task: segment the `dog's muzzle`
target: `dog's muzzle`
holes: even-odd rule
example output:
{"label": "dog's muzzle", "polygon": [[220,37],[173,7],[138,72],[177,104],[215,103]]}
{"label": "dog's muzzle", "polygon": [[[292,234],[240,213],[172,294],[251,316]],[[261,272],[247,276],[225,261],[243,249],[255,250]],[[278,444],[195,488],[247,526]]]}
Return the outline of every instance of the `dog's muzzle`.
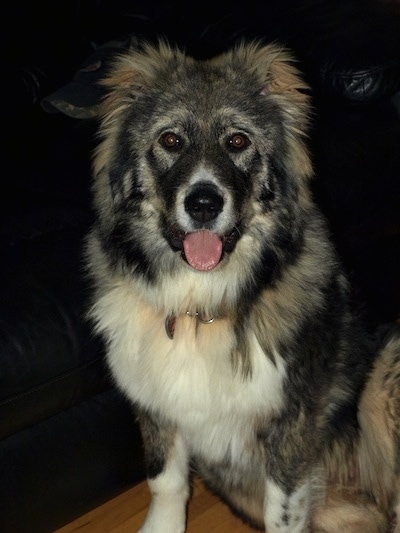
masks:
{"label": "dog's muzzle", "polygon": [[233,250],[240,235],[240,227],[237,225],[227,233],[221,235],[214,227],[218,227],[218,223],[214,224],[224,209],[224,200],[215,184],[198,184],[189,192],[184,201],[184,209],[192,225],[199,228],[193,231],[184,231],[175,227],[169,230],[168,238],[173,249],[180,250],[182,254],[182,258],[193,268],[200,271],[208,271],[214,269],[221,261],[225,254]]}

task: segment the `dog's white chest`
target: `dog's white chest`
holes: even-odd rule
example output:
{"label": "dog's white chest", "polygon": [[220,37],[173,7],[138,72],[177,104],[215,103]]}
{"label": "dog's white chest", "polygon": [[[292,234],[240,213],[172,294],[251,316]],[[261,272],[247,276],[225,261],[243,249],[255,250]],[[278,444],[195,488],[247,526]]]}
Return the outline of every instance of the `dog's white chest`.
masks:
{"label": "dog's white chest", "polygon": [[185,427],[188,432],[208,431],[204,429],[223,424],[228,431],[228,425],[240,426],[243,421],[260,416],[267,416],[279,410],[282,404],[283,395],[282,386],[285,375],[285,364],[277,353],[274,362],[263,353],[254,335],[249,331],[251,374],[247,377],[239,370],[235,371],[232,364],[232,352],[235,340],[228,320],[220,319],[211,324],[201,324],[192,317],[182,317],[177,320],[173,339],[168,339],[162,318],[155,320],[143,311],[139,314],[124,316],[123,320],[114,320],[118,327],[110,337],[109,362],[117,382],[131,400],[148,409],[158,412],[172,423]]}

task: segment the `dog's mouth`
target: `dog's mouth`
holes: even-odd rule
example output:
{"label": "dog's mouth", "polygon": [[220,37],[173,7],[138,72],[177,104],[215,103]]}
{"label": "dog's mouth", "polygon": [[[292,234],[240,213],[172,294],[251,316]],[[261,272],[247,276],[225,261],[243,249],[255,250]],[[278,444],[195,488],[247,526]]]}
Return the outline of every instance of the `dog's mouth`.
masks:
{"label": "dog's mouth", "polygon": [[226,235],[222,236],[208,230],[202,230],[186,233],[176,228],[171,229],[168,233],[168,238],[171,246],[174,250],[181,251],[182,258],[194,269],[200,271],[209,271],[215,268],[222,260],[226,253],[232,252],[240,236],[240,228],[236,227]]}

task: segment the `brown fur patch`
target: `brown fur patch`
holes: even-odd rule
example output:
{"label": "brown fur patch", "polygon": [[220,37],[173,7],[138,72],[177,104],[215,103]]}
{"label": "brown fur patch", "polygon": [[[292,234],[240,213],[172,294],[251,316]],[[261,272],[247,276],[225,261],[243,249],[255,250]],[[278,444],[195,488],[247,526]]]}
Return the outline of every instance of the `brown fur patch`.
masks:
{"label": "brown fur patch", "polygon": [[362,431],[360,446],[360,466],[362,487],[367,491],[373,494],[377,501],[385,510],[394,504],[398,504],[399,492],[400,424],[400,343],[396,340],[392,340],[386,347],[377,361],[361,400],[359,417]]}
{"label": "brown fur patch", "polygon": [[388,523],[387,519],[369,499],[356,494],[351,491],[342,491],[340,494],[332,490],[328,495],[325,505],[317,508],[312,517],[312,532],[315,533],[384,533],[387,531]]}

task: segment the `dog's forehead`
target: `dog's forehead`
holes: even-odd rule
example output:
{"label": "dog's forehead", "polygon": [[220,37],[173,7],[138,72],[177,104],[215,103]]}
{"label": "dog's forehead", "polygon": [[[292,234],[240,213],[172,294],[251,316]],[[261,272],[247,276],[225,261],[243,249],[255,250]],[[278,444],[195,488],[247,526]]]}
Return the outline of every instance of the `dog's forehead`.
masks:
{"label": "dog's forehead", "polygon": [[186,68],[177,69],[171,73],[168,83],[176,91],[178,86],[184,99],[191,98],[209,105],[221,105],[234,98],[240,97],[256,91],[260,88],[256,77],[251,75],[242,69],[224,68],[220,66],[216,66],[208,62],[195,62],[194,64],[186,66]]}
{"label": "dog's forehead", "polygon": [[200,62],[188,67],[164,72],[162,78],[162,82],[158,84],[154,96],[157,102],[156,121],[162,124],[170,123],[184,126],[190,123],[195,123],[202,129],[214,128],[218,125],[222,128],[237,124],[248,123],[259,118],[265,108],[265,100],[260,94],[260,88],[254,77],[245,75],[239,76],[236,71],[216,67],[205,62]]}
{"label": "dog's forehead", "polygon": [[197,62],[188,69],[188,75],[195,77],[197,72],[199,77],[203,79],[206,84],[209,85],[212,89],[221,85],[224,86],[244,86],[256,82],[259,78],[255,75],[255,71],[245,67],[241,64],[233,65],[215,64],[211,62],[203,61],[205,62]]}

